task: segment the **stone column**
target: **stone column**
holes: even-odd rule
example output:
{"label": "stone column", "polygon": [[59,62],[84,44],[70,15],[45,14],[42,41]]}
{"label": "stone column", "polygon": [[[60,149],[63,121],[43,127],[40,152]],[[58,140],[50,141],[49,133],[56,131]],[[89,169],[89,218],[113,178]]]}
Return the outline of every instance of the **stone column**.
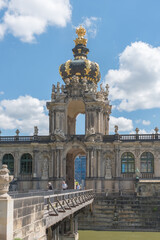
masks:
{"label": "stone column", "polygon": [[98,116],[98,133],[100,133],[100,111],[97,112]]}
{"label": "stone column", "polygon": [[53,177],[56,177],[56,150],[52,150],[52,154],[53,168]]}
{"label": "stone column", "polygon": [[100,132],[104,134],[104,128],[103,125],[104,127],[103,115],[103,111],[101,109],[100,114]]}
{"label": "stone column", "polygon": [[94,112],[94,129],[96,134],[98,131],[97,124],[98,126],[98,121],[96,115],[97,117],[96,112]]}
{"label": "stone column", "polygon": [[135,170],[138,169],[139,169],[140,172],[140,149],[136,149],[135,152]]}
{"label": "stone column", "polygon": [[60,150],[58,148],[56,151],[56,177],[59,178],[59,154]]}
{"label": "stone column", "polygon": [[119,177],[120,173],[120,170],[121,162],[119,158],[119,153],[120,149],[119,151],[119,145],[115,145],[115,177]]}
{"label": "stone column", "polygon": [[110,118],[111,117],[107,116],[106,129],[106,134],[109,135],[109,122]]}
{"label": "stone column", "polygon": [[78,240],[79,239],[78,228],[77,221],[77,217],[76,219],[72,216],[71,215],[70,222],[70,232],[67,234],[65,234],[63,239],[66,240]]}
{"label": "stone column", "polygon": [[91,177],[94,177],[94,165],[95,159],[94,154],[94,150],[92,148],[91,155]]}
{"label": "stone column", "polygon": [[9,186],[9,183],[12,181],[13,177],[14,176],[9,176],[9,170],[7,169],[7,165],[2,165],[2,169],[0,171],[0,239],[3,240],[13,240],[13,199],[7,194]]}
{"label": "stone column", "polygon": [[37,172],[38,168],[37,170],[38,159],[37,156],[39,152],[38,150],[33,150],[33,157],[32,162],[33,160],[32,165],[32,174],[33,178],[32,176],[33,182],[33,189],[39,189],[39,182],[37,178]]}
{"label": "stone column", "polygon": [[98,157],[97,152],[97,150],[95,150],[97,149],[93,150],[93,166],[92,164],[93,170],[93,177],[98,177],[98,160],[97,155]]}
{"label": "stone column", "polygon": [[32,168],[33,178],[36,178],[37,176],[37,155],[39,151],[37,150],[33,150],[33,157],[32,162],[33,160],[32,164]]}
{"label": "stone column", "polygon": [[86,162],[86,177],[89,177],[89,150],[87,151]]}
{"label": "stone column", "polygon": [[20,164],[19,157],[19,153],[17,150],[14,155],[14,178],[17,179],[19,172],[19,162]]}
{"label": "stone column", "polygon": [[64,178],[64,173],[63,169],[64,165],[63,156],[63,149],[58,150],[60,151],[59,154],[59,158],[60,164],[59,168],[60,166],[60,178]]}
{"label": "stone column", "polygon": [[3,154],[4,153],[0,152],[0,167],[1,169],[2,165]]}
{"label": "stone column", "polygon": [[53,236],[51,227],[49,227],[48,230],[47,239],[49,240],[53,240],[52,234]]}
{"label": "stone column", "polygon": [[100,154],[100,150],[98,150],[97,153],[97,159],[98,165],[97,163],[98,167],[97,165],[98,169],[98,177],[101,177],[101,163]]}
{"label": "stone column", "polygon": [[48,169],[49,173],[48,174],[49,178],[52,178],[53,176],[53,152],[55,151],[51,150],[51,152],[49,162],[49,171]]}
{"label": "stone column", "polygon": [[78,216],[75,216],[75,220],[74,218],[75,222],[74,224],[75,228],[75,232],[77,235],[78,231]]}
{"label": "stone column", "polygon": [[52,131],[52,121],[51,112],[50,110],[48,116],[49,114],[49,132],[51,135]]}

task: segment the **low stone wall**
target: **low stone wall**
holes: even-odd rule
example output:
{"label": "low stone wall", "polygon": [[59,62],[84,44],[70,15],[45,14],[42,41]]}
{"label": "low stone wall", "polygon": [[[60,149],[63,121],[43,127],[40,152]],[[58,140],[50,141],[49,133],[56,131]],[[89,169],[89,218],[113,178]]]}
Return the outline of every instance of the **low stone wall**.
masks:
{"label": "low stone wall", "polygon": [[43,218],[44,214],[44,197],[34,196],[36,197],[30,197],[14,199],[14,227],[13,225],[14,232],[13,234],[14,238],[12,239],[19,238],[23,240],[32,240],[36,239],[41,240],[46,240],[46,234],[45,219]]}
{"label": "low stone wall", "polygon": [[159,214],[160,210],[160,197],[143,197],[131,195],[129,196],[119,196],[113,195],[107,196],[104,194],[98,194],[93,204],[93,208],[91,209],[89,208],[79,215],[78,221],[80,230],[98,230],[107,231],[111,230],[138,231],[160,231],[160,218]]}
{"label": "low stone wall", "polygon": [[151,196],[156,196],[154,197],[159,196],[160,198],[160,180],[148,180],[150,179],[144,180],[142,179],[141,181],[140,179],[137,185],[137,195],[140,196],[145,196],[145,197],[149,196],[153,197]]}

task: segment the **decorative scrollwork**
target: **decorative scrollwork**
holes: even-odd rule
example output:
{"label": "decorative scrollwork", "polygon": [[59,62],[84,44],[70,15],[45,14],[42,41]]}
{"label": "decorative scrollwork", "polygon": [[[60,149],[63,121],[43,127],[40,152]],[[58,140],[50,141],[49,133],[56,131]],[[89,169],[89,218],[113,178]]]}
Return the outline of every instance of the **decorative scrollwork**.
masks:
{"label": "decorative scrollwork", "polygon": [[86,71],[86,75],[88,75],[91,70],[91,61],[87,60],[85,60],[86,65],[85,63],[86,67],[83,69]]}
{"label": "decorative scrollwork", "polygon": [[71,71],[70,64],[71,60],[68,60],[65,64],[65,73],[66,71],[67,75],[70,75],[70,69]]}

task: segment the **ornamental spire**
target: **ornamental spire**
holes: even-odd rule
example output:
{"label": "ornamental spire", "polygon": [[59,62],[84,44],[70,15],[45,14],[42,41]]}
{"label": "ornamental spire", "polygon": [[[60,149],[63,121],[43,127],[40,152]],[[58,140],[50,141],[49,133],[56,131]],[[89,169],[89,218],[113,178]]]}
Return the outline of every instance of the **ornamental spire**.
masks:
{"label": "ornamental spire", "polygon": [[76,33],[78,36],[79,37],[74,40],[75,43],[75,47],[72,49],[73,53],[75,59],[86,59],[87,57],[87,53],[88,55],[89,50],[86,46],[87,42],[87,38],[86,40],[84,37],[86,33],[86,29],[84,27],[80,26],[81,27],[76,28]]}
{"label": "ornamental spire", "polygon": [[85,46],[86,46],[87,42],[87,38],[86,40],[84,37],[86,33],[86,29],[84,27],[80,26],[81,27],[76,28],[76,33],[78,36],[79,37],[74,40],[76,46],[79,44],[81,44]]}

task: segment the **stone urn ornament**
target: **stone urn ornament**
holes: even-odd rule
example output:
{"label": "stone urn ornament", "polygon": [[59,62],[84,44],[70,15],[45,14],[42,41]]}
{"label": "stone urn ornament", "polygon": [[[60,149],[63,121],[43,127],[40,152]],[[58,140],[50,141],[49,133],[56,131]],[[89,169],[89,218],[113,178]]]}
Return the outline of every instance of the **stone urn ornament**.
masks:
{"label": "stone urn ornament", "polygon": [[7,165],[2,165],[2,169],[0,169],[0,197],[4,197],[3,196],[5,197],[9,195],[7,194],[9,189],[9,183],[13,180],[13,176],[10,176],[9,173],[10,172],[7,167]]}

